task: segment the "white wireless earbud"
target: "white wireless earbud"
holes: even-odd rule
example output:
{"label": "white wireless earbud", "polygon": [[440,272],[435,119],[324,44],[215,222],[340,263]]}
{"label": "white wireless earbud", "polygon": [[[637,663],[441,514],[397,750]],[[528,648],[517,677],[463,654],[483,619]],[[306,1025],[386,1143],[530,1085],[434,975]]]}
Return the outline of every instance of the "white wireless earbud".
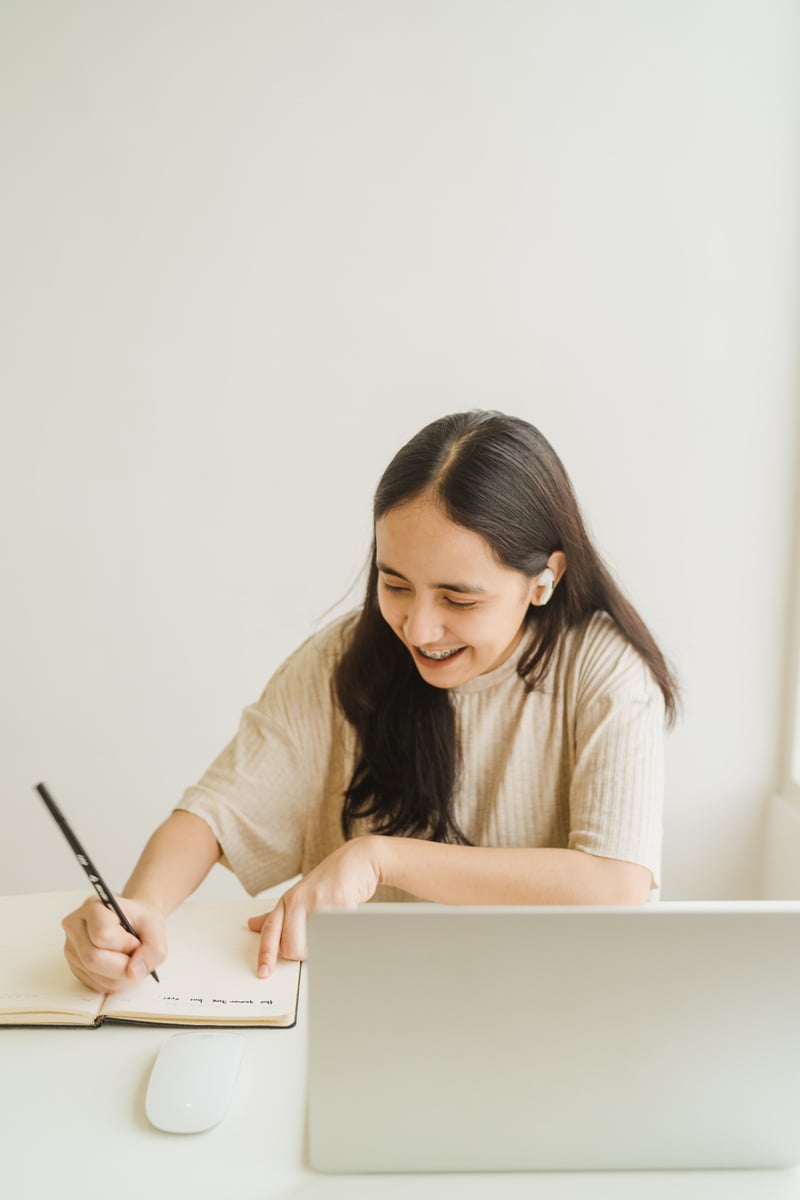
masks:
{"label": "white wireless earbud", "polygon": [[543,605],[549,602],[553,594],[555,583],[555,577],[551,568],[547,567],[540,574],[538,578],[539,585],[545,589],[540,599],[539,603]]}

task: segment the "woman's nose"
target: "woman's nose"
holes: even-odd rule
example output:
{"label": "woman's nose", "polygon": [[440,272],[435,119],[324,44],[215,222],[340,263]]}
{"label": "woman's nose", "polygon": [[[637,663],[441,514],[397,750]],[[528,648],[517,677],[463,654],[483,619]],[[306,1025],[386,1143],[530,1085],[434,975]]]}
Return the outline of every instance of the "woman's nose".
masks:
{"label": "woman's nose", "polygon": [[415,599],[409,605],[403,625],[403,632],[408,642],[417,646],[424,646],[434,643],[442,637],[444,630],[441,618],[434,605],[428,602]]}

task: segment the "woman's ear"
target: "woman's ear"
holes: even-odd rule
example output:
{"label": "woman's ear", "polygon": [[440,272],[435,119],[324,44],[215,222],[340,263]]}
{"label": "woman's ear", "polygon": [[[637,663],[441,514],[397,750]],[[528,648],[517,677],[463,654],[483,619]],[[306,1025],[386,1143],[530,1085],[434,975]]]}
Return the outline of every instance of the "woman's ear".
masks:
{"label": "woman's ear", "polygon": [[557,550],[552,553],[549,558],[546,567],[553,571],[555,584],[557,586],[567,568],[567,560],[563,551]]}
{"label": "woman's ear", "polygon": [[555,587],[555,577],[551,568],[547,567],[538,575],[534,590],[532,604],[539,606],[543,606],[547,604],[551,598]]}
{"label": "woman's ear", "polygon": [[558,583],[566,570],[566,557],[562,551],[554,551],[550,556],[546,567],[533,581],[530,603],[536,606],[543,606],[549,602]]}

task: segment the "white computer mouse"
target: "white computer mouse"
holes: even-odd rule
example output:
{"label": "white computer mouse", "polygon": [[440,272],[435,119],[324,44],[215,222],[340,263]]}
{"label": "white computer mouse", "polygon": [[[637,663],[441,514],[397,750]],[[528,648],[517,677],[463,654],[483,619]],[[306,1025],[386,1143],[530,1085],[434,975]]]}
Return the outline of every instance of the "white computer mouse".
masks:
{"label": "white computer mouse", "polygon": [[174,1035],[164,1043],[153,1066],[147,1090],[145,1108],[148,1119],[158,1129],[173,1133],[196,1133],[212,1128],[224,1118],[231,1102],[244,1046],[244,1036],[239,1032],[199,1030]]}

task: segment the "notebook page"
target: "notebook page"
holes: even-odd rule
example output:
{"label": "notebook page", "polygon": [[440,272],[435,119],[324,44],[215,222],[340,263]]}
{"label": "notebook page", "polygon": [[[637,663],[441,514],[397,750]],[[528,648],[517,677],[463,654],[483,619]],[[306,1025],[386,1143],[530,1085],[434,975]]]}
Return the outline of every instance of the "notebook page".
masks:
{"label": "notebook page", "polygon": [[97,1016],[103,997],[82,985],[72,974],[63,955],[64,935],[60,920],[88,897],[85,891],[74,891],[0,896],[0,1024],[91,1024]]}
{"label": "notebook page", "polygon": [[170,917],[167,924],[168,958],[158,966],[159,984],[149,976],[108,998],[103,1014],[109,1018],[206,1023],[287,1023],[287,1018],[294,1019],[300,964],[280,960],[270,980],[259,980],[255,974],[259,935],[247,928],[247,917],[264,912],[271,904],[253,899],[212,901],[186,901]]}

